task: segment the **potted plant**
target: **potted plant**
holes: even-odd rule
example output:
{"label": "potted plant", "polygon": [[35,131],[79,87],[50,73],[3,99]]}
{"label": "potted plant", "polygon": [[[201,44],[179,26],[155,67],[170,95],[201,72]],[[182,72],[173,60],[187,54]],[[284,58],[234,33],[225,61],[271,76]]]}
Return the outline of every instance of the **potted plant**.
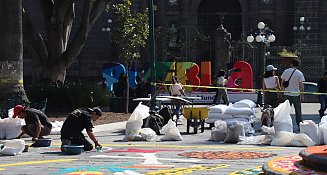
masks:
{"label": "potted plant", "polygon": [[293,59],[297,59],[298,57],[297,53],[295,52],[289,51],[284,48],[281,52],[278,53],[280,56],[282,60],[281,60],[283,65],[287,67],[288,67]]}

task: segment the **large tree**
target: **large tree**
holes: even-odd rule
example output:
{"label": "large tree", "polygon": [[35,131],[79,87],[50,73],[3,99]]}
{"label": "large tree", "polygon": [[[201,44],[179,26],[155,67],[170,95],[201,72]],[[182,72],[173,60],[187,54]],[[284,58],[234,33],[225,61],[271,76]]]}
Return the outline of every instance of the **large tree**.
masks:
{"label": "large tree", "polygon": [[[37,31],[33,25],[32,20],[29,16],[27,11],[23,10],[23,25],[24,35],[36,54],[36,57],[33,57],[33,80],[35,82],[44,79],[54,82],[59,81],[64,82],[66,73],[66,71],[80,54],[90,30],[101,14],[107,7],[109,0],[34,0],[39,3],[43,18],[45,31],[45,35],[41,35],[40,31]],[[75,19],[75,9],[76,1],[80,2],[83,4],[81,8],[81,21],[73,37],[71,34],[73,23]],[[11,0],[3,0],[6,1],[13,1]]]}
{"label": "large tree", "polygon": [[[0,0],[0,62],[0,69],[1,67],[0,76],[0,117],[6,117],[7,110],[15,105],[24,101],[28,101],[25,92],[23,88],[23,51],[22,28],[22,15],[21,11],[22,7],[22,0]],[[8,99],[12,99],[9,102]]]}

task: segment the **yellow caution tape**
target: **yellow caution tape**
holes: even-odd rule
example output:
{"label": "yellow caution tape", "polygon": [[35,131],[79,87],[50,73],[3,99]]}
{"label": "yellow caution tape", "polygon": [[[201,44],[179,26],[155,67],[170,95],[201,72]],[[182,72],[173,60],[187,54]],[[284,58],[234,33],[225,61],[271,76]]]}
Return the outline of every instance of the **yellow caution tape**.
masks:
{"label": "yellow caution tape", "polygon": [[5,79],[0,79],[0,83],[14,83],[23,84],[23,80],[19,80]]}
{"label": "yellow caution tape", "polygon": [[[184,87],[199,88],[217,89],[235,90],[242,91],[260,92],[274,92],[283,93],[300,94],[304,94],[321,95],[327,95],[327,93],[309,92],[295,92],[291,91],[273,90],[268,90],[249,88],[235,88],[225,87],[207,86],[187,85],[183,85]],[[150,83],[154,86],[158,85],[165,86],[170,86],[175,84],[156,83]]]}

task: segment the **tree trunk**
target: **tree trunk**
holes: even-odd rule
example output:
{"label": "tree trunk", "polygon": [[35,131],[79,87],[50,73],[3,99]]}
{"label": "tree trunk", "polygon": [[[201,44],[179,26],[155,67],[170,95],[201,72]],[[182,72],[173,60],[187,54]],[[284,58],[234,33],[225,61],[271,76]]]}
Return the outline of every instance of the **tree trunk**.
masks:
{"label": "tree trunk", "polygon": [[66,71],[76,59],[80,53],[84,45],[88,35],[91,29],[101,14],[107,6],[110,0],[84,0],[83,3],[81,16],[78,28],[73,38],[70,34],[72,29],[72,25],[75,19],[75,0],[69,0],[54,1],[44,0],[39,0],[45,26],[45,36],[43,36],[32,26],[32,18],[29,18],[27,11],[23,11],[24,15],[23,17],[25,38],[30,42],[29,44],[33,49],[36,54],[32,61],[34,66],[33,79],[34,82],[38,82],[43,79],[43,80],[55,82],[59,81],[63,82],[65,81]]}
{"label": "tree trunk", "polygon": [[[8,99],[12,99],[15,94],[16,100],[21,101],[21,100],[28,101],[25,92],[23,88],[23,51],[22,28],[22,0],[0,0],[0,25],[3,27],[0,27],[0,65],[1,69],[0,76],[0,102],[2,103]],[[11,105],[14,105],[16,104],[11,102]],[[13,106],[7,106],[8,108]],[[1,105],[1,107],[6,107]]]}

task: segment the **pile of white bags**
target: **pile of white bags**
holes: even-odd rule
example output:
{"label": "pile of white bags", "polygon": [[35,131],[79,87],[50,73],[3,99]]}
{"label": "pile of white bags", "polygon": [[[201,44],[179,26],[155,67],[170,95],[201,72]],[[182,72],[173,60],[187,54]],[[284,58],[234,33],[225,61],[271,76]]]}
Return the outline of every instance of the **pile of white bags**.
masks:
{"label": "pile of white bags", "polygon": [[25,148],[25,141],[20,139],[15,139],[13,140],[6,140],[2,142],[4,145],[4,147],[0,150],[0,154],[4,155],[13,156],[21,154]]}
{"label": "pile of white bags", "polygon": [[290,132],[284,131],[278,131],[273,139],[271,143],[272,146],[295,146],[300,147],[305,146],[309,147],[310,146],[314,146],[315,144],[306,134],[302,133],[298,133],[298,134]]}
{"label": "pile of white bags", "polygon": [[164,125],[160,131],[160,132],[165,135],[159,140],[166,141],[182,141],[183,139],[177,127],[176,126],[175,122],[174,122],[170,119],[166,125]]}
{"label": "pile of white bags", "polygon": [[300,132],[306,134],[311,140],[317,144],[319,144],[318,127],[318,126],[314,121],[310,120],[305,120],[302,122],[300,122]]}
{"label": "pile of white bags", "polygon": [[[140,103],[139,103],[137,107],[136,107],[128,120],[126,124],[124,141],[134,141],[145,140],[145,137],[143,140],[140,132],[142,128],[141,128],[143,124],[143,119],[144,119],[149,116],[149,107]],[[144,134],[146,132],[142,132],[144,136]]]}
{"label": "pile of white bags", "polygon": [[271,143],[271,145],[276,146],[313,146],[317,144],[318,138],[318,129],[316,125],[313,121],[306,120],[300,123],[300,132],[302,133],[293,133],[293,130],[292,119],[290,115],[291,106],[288,100],[287,100],[274,109],[275,116],[274,125],[275,134],[273,139]]}
{"label": "pile of white bags", "polygon": [[273,121],[275,132],[284,131],[293,133],[293,128],[292,119],[290,115],[291,108],[290,104],[288,100],[287,100],[283,103],[278,105],[274,110],[274,123]]}
{"label": "pile of white bags", "polygon": [[245,133],[248,134],[253,134],[255,131],[252,125],[254,123],[255,115],[255,103],[252,101],[247,99],[243,99],[233,104],[228,105],[230,106],[220,104],[220,105],[211,106],[206,121],[206,123],[212,124],[216,121],[218,120],[222,120],[226,121],[228,125],[236,124],[234,123],[237,122],[244,125]]}
{"label": "pile of white bags", "polygon": [[224,138],[224,143],[238,143],[238,142],[242,140],[240,139],[245,137],[245,134],[244,127],[243,123],[239,122],[237,122],[233,123],[227,124],[227,134],[225,140]]}
{"label": "pile of white bags", "polygon": [[17,137],[21,132],[21,128],[24,124],[25,126],[25,121],[23,119],[15,118],[7,118],[3,119],[0,119],[0,138],[1,140],[6,139],[13,139]]}
{"label": "pile of white bags", "polygon": [[218,119],[215,123],[215,128],[214,126],[211,130],[211,140],[219,142],[230,143],[237,143],[242,140],[245,136],[244,123],[240,121],[235,120],[235,121],[227,123],[226,121]]}
{"label": "pile of white bags", "polygon": [[217,119],[219,120],[215,121],[215,128],[214,126],[211,130],[211,139],[209,139],[217,142],[225,141],[223,140],[226,138],[227,132],[227,123],[223,120]]}

